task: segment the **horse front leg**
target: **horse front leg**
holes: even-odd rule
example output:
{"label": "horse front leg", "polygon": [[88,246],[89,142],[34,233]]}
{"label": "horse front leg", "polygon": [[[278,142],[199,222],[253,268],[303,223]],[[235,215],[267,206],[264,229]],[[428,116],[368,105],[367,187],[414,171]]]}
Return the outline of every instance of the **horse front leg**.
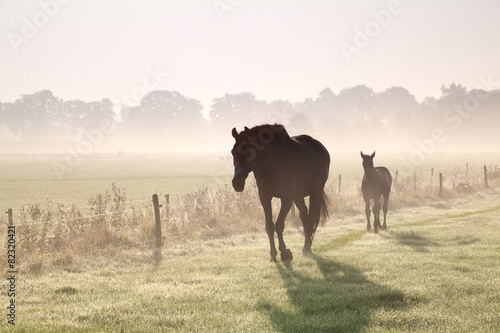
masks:
{"label": "horse front leg", "polygon": [[378,232],[378,228],[381,227],[380,220],[380,211],[381,209],[380,198],[374,200],[375,202],[373,207],[374,221],[374,233],[377,234]]}
{"label": "horse front leg", "polygon": [[292,252],[288,249],[287,249],[283,238],[284,224],[287,215],[293,203],[293,199],[289,198],[281,198],[281,207],[280,212],[276,221],[275,230],[277,234],[279,243],[279,249],[281,253],[281,260],[284,261],[288,260],[292,260],[293,258]]}
{"label": "horse front leg", "polygon": [[371,230],[370,217],[371,213],[370,206],[370,199],[365,197],[364,196],[365,206],[365,213],[367,221],[367,231],[369,231]]}
{"label": "horse front leg", "polygon": [[276,262],[277,251],[275,246],[274,235],[275,228],[274,224],[272,220],[272,213],[271,198],[265,198],[261,197],[261,203],[263,207],[265,216],[266,227],[266,231],[268,235],[270,244],[270,250],[271,260],[272,262]]}
{"label": "horse front leg", "polygon": [[388,210],[389,192],[388,194],[384,195],[384,202],[382,207],[384,216],[384,220],[383,224],[382,229],[385,230],[387,229],[386,220],[386,218]]}

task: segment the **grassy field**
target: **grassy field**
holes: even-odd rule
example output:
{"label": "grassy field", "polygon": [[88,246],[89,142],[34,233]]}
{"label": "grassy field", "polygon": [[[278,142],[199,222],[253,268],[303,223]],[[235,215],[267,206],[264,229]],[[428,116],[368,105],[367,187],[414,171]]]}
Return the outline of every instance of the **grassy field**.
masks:
{"label": "grassy field", "polygon": [[165,155],[139,154],[124,158],[118,158],[114,155],[107,158],[101,156],[85,158],[77,167],[70,169],[59,177],[54,170],[55,163],[65,163],[65,159],[45,156],[32,156],[28,158],[17,156],[8,156],[0,157],[0,184],[3,189],[0,194],[0,201],[5,208],[17,209],[26,204],[44,203],[48,200],[55,202],[80,206],[86,206],[89,196],[102,192],[109,188],[111,183],[116,183],[118,187],[127,188],[128,200],[141,200],[150,199],[153,193],[172,194],[173,199],[179,194],[186,193],[207,186],[219,186],[223,183],[229,183],[232,170],[227,171],[227,161],[219,159],[219,155]]}
{"label": "grassy field", "polygon": [[[1,331],[37,332],[210,332],[498,332],[500,328],[500,224],[500,192],[491,189],[472,197],[462,197],[428,206],[391,212],[389,216],[389,229],[377,235],[364,231],[365,225],[363,215],[340,219],[332,218],[318,232],[315,242],[315,255],[310,258],[298,258],[303,240],[300,230],[289,225],[286,230],[286,239],[297,258],[288,263],[268,263],[268,241],[263,232],[199,242],[184,242],[166,245],[160,257],[152,255],[152,251],[138,248],[112,253],[99,253],[45,266],[41,271],[21,273],[18,278],[17,321],[14,329],[8,327],[5,316],[0,325]],[[2,291],[0,303],[6,305],[8,301],[6,293]]]}
{"label": "grassy field", "polygon": [[[35,332],[274,332],[500,332],[500,194],[496,178],[489,189],[472,186],[470,190],[446,192],[444,198],[439,198],[429,173],[431,167],[446,174],[448,188],[460,181],[468,162],[470,177],[481,181],[482,164],[495,167],[498,155],[457,155],[428,159],[416,172],[417,182],[412,185],[413,176],[406,176],[410,190],[402,188],[393,194],[388,220],[389,229],[377,235],[365,231],[366,223],[358,191],[362,171],[359,154],[335,154],[329,188],[335,209],[326,225],[318,231],[313,246],[316,255],[310,258],[299,258],[303,240],[300,225],[288,218],[285,239],[296,258],[290,263],[269,263],[269,246],[262,219],[253,216],[227,215],[220,222],[253,223],[253,227],[238,233],[214,233],[209,237],[202,237],[169,229],[165,246],[160,254],[154,252],[151,242],[135,246],[123,241],[119,247],[98,247],[79,253],[70,252],[62,257],[54,257],[50,251],[46,252],[43,263],[23,266],[17,277],[16,292],[16,327],[7,324],[8,282],[3,280],[0,300],[5,314],[0,322],[0,331]],[[127,198],[141,200],[164,187],[181,194],[207,187],[228,185],[231,175],[224,161],[214,156],[184,158],[148,158],[87,160],[66,179],[55,181],[50,160],[42,158],[29,159],[3,158],[1,166],[2,201],[2,205],[15,208],[17,204],[44,202],[27,191],[36,187],[41,195],[53,201],[86,205],[90,195],[108,189],[111,181],[127,188]],[[398,157],[381,155],[378,164],[396,170]],[[205,234],[223,226],[204,223],[195,225]],[[342,193],[336,196],[338,174],[343,174]],[[199,199],[207,195],[202,191],[185,197]],[[235,195],[229,189],[221,195]],[[419,190],[412,194],[413,185]],[[209,213],[201,210],[200,217]],[[29,262],[29,254],[22,257]]]}
{"label": "grassy field", "polygon": [[[66,165],[65,157],[42,155],[0,155],[0,203],[3,209],[11,208],[16,210],[23,206],[37,203],[44,204],[48,201],[70,205],[85,206],[89,197],[109,189],[111,182],[127,190],[127,200],[150,200],[152,193],[169,194],[174,202],[179,195],[207,187],[212,188],[229,185],[234,171],[229,153],[197,155],[137,154],[121,156],[115,155],[94,155],[85,157],[78,166],[69,169],[60,176],[54,170],[54,165]],[[469,175],[481,178],[483,165],[487,165],[491,172],[500,162],[500,154],[451,153],[430,155],[414,168],[419,183],[431,183],[430,171],[435,168],[433,182],[437,184],[438,173],[443,172],[448,186],[452,186],[456,173],[465,176],[465,164],[469,163]],[[338,176],[342,174],[342,187],[347,191],[353,191],[360,186],[363,171],[359,153],[332,153],[330,180],[333,184],[338,181]],[[402,160],[408,160],[408,153],[377,153],[374,164],[387,166],[395,176],[396,170],[401,169]],[[399,175],[406,178],[415,175]]]}

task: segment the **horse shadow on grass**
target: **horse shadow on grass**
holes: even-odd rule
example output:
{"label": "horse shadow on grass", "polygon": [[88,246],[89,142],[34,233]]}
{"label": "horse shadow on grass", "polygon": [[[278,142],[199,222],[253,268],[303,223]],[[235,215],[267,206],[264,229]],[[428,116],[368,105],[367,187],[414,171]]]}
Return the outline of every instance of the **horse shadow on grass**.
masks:
{"label": "horse shadow on grass", "polygon": [[431,247],[439,246],[439,244],[413,231],[401,231],[395,232],[391,231],[388,233],[381,236],[389,239],[394,239],[400,244],[411,248],[415,251],[420,252],[429,252]]}
{"label": "horse shadow on grass", "polygon": [[309,274],[305,271],[296,271],[291,262],[277,263],[276,268],[281,276],[290,304],[280,306],[267,299],[259,301],[257,305],[258,310],[268,315],[277,331],[282,332],[363,332],[370,324],[370,320],[377,310],[405,310],[408,306],[407,299],[402,292],[373,282],[367,279],[361,271],[352,266],[332,260],[313,255],[311,260],[315,261],[321,273],[321,276]]}

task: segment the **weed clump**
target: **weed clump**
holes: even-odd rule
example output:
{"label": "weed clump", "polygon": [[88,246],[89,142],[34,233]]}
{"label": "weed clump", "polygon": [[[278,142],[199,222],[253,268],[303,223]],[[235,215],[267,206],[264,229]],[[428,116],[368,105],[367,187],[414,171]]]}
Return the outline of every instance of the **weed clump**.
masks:
{"label": "weed clump", "polygon": [[262,208],[258,196],[256,184],[249,183],[244,191],[240,193],[236,193],[233,189],[228,186],[221,187],[213,190],[207,188],[180,196],[178,208],[173,211],[170,227],[179,235],[192,238],[192,237],[204,239],[225,237],[244,232],[260,230],[264,226]]}

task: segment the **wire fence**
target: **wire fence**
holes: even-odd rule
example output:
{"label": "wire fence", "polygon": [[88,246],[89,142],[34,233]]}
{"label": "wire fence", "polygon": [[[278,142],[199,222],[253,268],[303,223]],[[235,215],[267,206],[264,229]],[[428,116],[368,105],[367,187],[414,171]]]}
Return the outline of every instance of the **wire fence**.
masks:
{"label": "wire fence", "polygon": [[[9,209],[11,222],[0,223],[1,247],[6,248],[5,235],[9,224],[15,225],[17,234],[18,256],[22,268],[49,262],[57,262],[69,256],[73,258],[93,254],[133,247],[147,248],[156,251],[162,240],[168,242],[181,240],[185,238],[198,239],[225,237],[238,233],[263,230],[264,220],[256,184],[249,180],[245,192],[237,193],[228,186],[212,189],[206,188],[179,196],[174,207],[170,205],[169,196],[165,195],[165,201],[158,205],[158,215],[152,199],[126,200],[124,193],[112,183],[112,192],[91,196],[88,205],[82,206],[54,204],[44,207],[37,204],[24,206],[17,210]],[[393,186],[398,195],[392,197],[392,207],[419,204],[413,199],[423,194],[432,198],[437,198],[448,195],[452,191],[475,191],[481,186],[488,186],[488,178],[494,180],[500,178],[500,171],[496,167],[490,172],[485,166],[483,174],[469,170],[456,169],[440,176],[437,169],[416,172],[412,175],[403,177],[395,171]],[[357,214],[364,208],[360,194],[360,181],[332,174],[325,190],[331,199],[333,215]],[[275,215],[279,209],[279,202],[275,202],[272,207]],[[158,237],[158,227],[163,231],[163,236]]]}
{"label": "wire fence", "polygon": [[[154,231],[154,208],[152,199],[136,200],[126,200],[124,193],[112,183],[112,192],[94,196],[89,199],[90,205],[66,207],[60,204],[43,207],[38,204],[24,206],[17,210],[8,209],[6,212],[8,216],[7,222],[1,225],[0,235],[6,235],[7,228],[15,233],[15,245],[17,266],[21,269],[28,267],[36,267],[44,263],[57,262],[65,258],[74,258],[89,254],[123,249],[129,247],[146,247],[156,241],[155,251],[161,243]],[[6,237],[1,238],[2,249],[7,247]],[[0,261],[0,267],[6,264]]]}

